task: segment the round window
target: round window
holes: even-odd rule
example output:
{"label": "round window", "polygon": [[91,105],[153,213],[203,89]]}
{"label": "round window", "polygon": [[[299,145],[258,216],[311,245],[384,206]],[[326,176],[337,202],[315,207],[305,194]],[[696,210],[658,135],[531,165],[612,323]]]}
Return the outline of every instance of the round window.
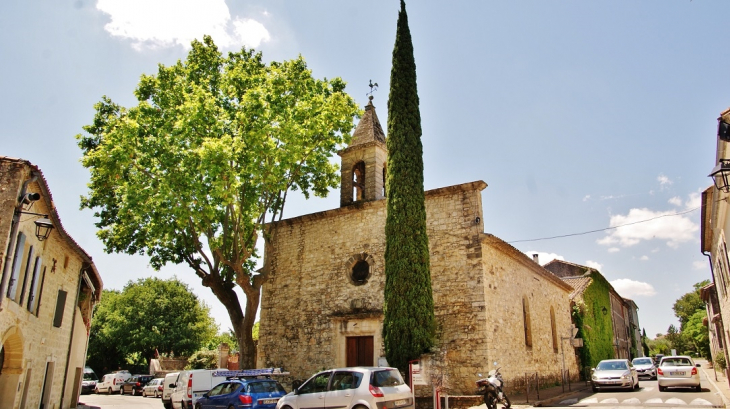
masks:
{"label": "round window", "polygon": [[352,281],[356,284],[364,284],[369,276],[370,270],[370,266],[368,262],[364,260],[360,260],[355,263],[352,268],[352,275],[351,273]]}

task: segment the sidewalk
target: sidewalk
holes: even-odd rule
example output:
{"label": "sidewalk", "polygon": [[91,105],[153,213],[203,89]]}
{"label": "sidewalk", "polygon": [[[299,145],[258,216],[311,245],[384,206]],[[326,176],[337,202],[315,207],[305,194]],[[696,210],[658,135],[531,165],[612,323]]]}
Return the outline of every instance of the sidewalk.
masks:
{"label": "sidewalk", "polygon": [[713,369],[709,362],[705,360],[698,360],[695,362],[701,364],[701,369],[704,373],[705,377],[714,388],[720,392],[720,396],[725,404],[726,408],[730,408],[730,385],[726,376],[719,370]]}

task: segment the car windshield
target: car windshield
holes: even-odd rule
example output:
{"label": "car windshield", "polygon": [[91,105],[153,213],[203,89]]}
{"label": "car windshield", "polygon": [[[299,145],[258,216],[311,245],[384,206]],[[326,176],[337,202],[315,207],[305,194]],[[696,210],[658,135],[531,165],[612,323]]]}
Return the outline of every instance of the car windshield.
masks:
{"label": "car windshield", "polygon": [[274,381],[262,381],[258,382],[250,382],[247,387],[247,393],[264,393],[277,392],[286,393],[282,386],[278,382]]}
{"label": "car windshield", "polygon": [[649,358],[643,358],[639,359],[634,359],[633,362],[634,365],[649,365],[653,364],[653,361]]}
{"label": "car windshield", "polygon": [[626,370],[627,368],[626,363],[623,361],[604,361],[600,362],[596,369],[599,370]]}
{"label": "car windshield", "polygon": [[386,370],[376,371],[372,374],[371,378],[371,382],[372,386],[379,387],[387,387],[398,386],[404,384],[404,382],[397,369]]}
{"label": "car windshield", "polygon": [[85,372],[83,375],[83,380],[94,380],[94,381],[98,380],[98,379],[95,373],[91,372]]}
{"label": "car windshield", "polygon": [[692,366],[692,364],[690,360],[686,358],[664,358],[661,362],[660,366]]}

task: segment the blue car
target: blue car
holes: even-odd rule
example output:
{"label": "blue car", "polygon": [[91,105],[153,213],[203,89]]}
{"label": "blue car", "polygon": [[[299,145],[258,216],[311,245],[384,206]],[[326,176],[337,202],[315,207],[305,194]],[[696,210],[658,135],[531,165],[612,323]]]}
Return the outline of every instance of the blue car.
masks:
{"label": "blue car", "polygon": [[277,381],[269,379],[237,379],[224,382],[217,385],[196,401],[195,409],[275,409],[278,400],[287,393],[283,387]]}

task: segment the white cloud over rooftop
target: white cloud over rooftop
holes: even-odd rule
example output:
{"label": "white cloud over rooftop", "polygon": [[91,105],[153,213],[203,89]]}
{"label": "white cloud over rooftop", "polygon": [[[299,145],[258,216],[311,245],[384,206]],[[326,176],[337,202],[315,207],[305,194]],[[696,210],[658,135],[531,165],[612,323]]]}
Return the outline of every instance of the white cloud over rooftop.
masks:
{"label": "white cloud over rooftop", "polygon": [[625,215],[617,215],[611,216],[609,226],[618,228],[611,231],[603,238],[596,241],[600,244],[614,247],[618,245],[624,247],[629,247],[648,240],[660,240],[665,241],[667,245],[673,248],[677,248],[679,244],[697,239],[699,226],[686,215],[675,215],[675,211],[655,211],[645,208],[633,208]]}
{"label": "white cloud over rooftop", "polygon": [[644,282],[636,281],[629,279],[619,279],[609,282],[620,295],[625,298],[631,298],[637,296],[645,296],[650,297],[656,295],[656,292],[654,288],[651,284]]}
{"label": "white cloud over rooftop", "polygon": [[138,49],[182,46],[188,49],[193,39],[202,40],[204,35],[210,35],[220,48],[238,48],[243,45],[250,47],[258,47],[261,43],[270,40],[270,34],[263,24],[253,19],[236,16],[232,17],[224,0],[98,0],[96,8],[110,16],[111,21],[105,25],[105,30],[114,36],[131,40],[133,48]]}

